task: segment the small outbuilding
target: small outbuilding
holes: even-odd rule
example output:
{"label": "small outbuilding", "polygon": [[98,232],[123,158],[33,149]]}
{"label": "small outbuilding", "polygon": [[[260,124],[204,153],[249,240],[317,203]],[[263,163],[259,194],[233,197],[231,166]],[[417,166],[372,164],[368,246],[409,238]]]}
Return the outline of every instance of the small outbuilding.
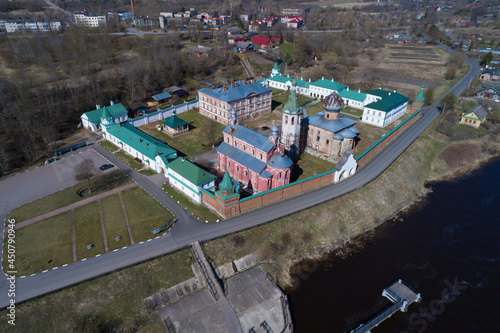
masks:
{"label": "small outbuilding", "polygon": [[171,99],[172,95],[167,92],[165,92],[155,95],[152,96],[152,97],[156,102],[158,104],[162,104],[167,102],[170,97]]}
{"label": "small outbuilding", "polygon": [[171,137],[174,137],[179,135],[184,134],[189,132],[189,123],[183,120],[176,116],[176,111],[174,110],[172,116],[165,119],[166,120],[161,123],[164,124],[163,130],[165,133]]}

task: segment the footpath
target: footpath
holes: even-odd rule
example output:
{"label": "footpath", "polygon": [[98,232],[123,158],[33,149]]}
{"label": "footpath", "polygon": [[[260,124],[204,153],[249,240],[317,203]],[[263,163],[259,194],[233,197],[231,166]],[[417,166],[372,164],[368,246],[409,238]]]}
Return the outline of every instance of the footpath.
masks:
{"label": "footpath", "polygon": [[32,218],[18,223],[15,225],[14,229],[17,230],[32,224],[49,218],[60,214],[66,212],[74,210],[74,209],[99,200],[108,196],[120,193],[125,190],[137,186],[135,182],[116,188],[110,191],[87,198],[72,204],[49,212]]}

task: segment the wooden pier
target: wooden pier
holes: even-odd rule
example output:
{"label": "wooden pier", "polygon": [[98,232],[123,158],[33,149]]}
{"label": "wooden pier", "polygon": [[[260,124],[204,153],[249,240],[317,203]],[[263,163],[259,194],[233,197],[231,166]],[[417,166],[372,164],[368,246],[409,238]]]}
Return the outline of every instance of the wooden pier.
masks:
{"label": "wooden pier", "polygon": [[399,310],[406,312],[410,304],[415,302],[419,303],[421,300],[421,295],[415,292],[400,279],[383,290],[382,295],[390,300],[393,304],[388,307],[364,324],[362,324],[356,329],[351,331],[351,333],[369,333],[371,329],[379,325],[383,321],[391,316]]}

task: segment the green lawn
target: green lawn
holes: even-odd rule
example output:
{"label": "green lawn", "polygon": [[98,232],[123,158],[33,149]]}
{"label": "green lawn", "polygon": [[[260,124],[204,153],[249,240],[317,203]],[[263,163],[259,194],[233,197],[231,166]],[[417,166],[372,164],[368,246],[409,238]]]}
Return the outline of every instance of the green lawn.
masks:
{"label": "green lawn", "polygon": [[[15,209],[7,217],[15,219],[17,223],[74,203],[91,196],[106,192],[117,187],[130,183],[131,179],[119,170],[114,170],[112,171],[92,178],[91,183],[92,193],[88,194],[86,181],[39,199]],[[83,197],[78,194],[84,189]]]}
{"label": "green lawn", "polygon": [[136,162],[133,157],[127,154],[123,151],[118,151],[120,152],[116,152],[115,155],[116,156],[125,162],[129,165],[136,170],[142,169],[144,166],[144,164]]}
{"label": "green lawn", "polygon": [[168,195],[172,197],[172,199],[179,202],[181,206],[187,208],[187,211],[204,223],[206,221],[215,222],[221,218],[215,214],[210,211],[206,206],[202,204],[198,205],[194,203],[188,199],[183,195],[171,186],[168,184],[163,185],[163,189]]}
{"label": "green lawn", "polygon": [[151,232],[155,229],[159,228],[171,219],[173,224],[173,215],[146,192],[140,188],[132,188],[122,192],[122,197],[124,202],[132,233],[135,241],[138,242],[147,240],[156,236]]}
{"label": "green lawn", "polygon": [[212,149],[211,143],[208,143],[210,135],[209,132],[213,133],[214,141],[217,144],[222,141],[222,131],[226,125],[221,124],[201,115],[195,110],[188,111],[177,116],[190,124],[190,133],[184,134],[175,138],[171,138],[164,133],[156,129],[156,125],[160,124],[163,120],[154,123],[154,127],[150,125],[140,127],[141,130],[150,135],[158,139],[165,141],[171,147],[177,150],[181,155],[193,157],[198,154]]}
{"label": "green lawn", "polygon": [[[32,274],[33,272],[29,265],[30,260],[35,273],[37,273],[72,262],[72,212],[67,212],[25,227],[16,231],[15,244],[15,253],[16,257],[15,264],[15,270],[17,270],[17,276],[28,275]],[[10,270],[7,266],[7,244],[4,244],[4,271]]]}
{"label": "green lawn", "polygon": [[293,169],[292,181],[302,180],[315,175],[331,170],[335,167],[333,163],[324,160],[309,154],[305,153],[300,156],[300,159]]}
{"label": "green lawn", "polygon": [[[99,210],[97,202],[93,202],[75,209],[75,227],[77,254],[78,260],[94,256],[98,254],[104,253],[104,245]],[[94,244],[93,248],[89,250],[86,248],[88,244]]]}
{"label": "green lawn", "polygon": [[[127,230],[125,218],[120,200],[118,194],[114,194],[116,195],[109,196],[102,199],[101,204],[103,212],[103,219],[106,231],[109,250],[111,251],[115,249],[130,245],[130,241]],[[118,241],[114,240],[116,236],[120,236],[122,239]]]}
{"label": "green lawn", "polygon": [[363,110],[356,109],[351,107],[345,107],[340,111],[343,112],[353,115],[357,117],[361,117],[363,113]]}
{"label": "green lawn", "polygon": [[139,172],[144,175],[149,176],[157,174],[158,173],[151,169],[144,169],[140,171]]}
{"label": "green lawn", "polygon": [[311,106],[306,109],[307,115],[307,116],[311,116],[312,115],[320,112],[325,110],[321,102],[320,102],[316,104]]}
{"label": "green lawn", "polygon": [[103,139],[98,141],[98,144],[109,151],[112,152],[119,150],[120,148],[109,141],[105,139]]}

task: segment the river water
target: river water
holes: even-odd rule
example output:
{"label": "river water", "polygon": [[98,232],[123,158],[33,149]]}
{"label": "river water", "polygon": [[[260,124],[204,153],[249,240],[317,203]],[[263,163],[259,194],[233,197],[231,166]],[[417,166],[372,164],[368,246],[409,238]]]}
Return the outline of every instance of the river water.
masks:
{"label": "river water", "polygon": [[383,289],[392,282],[400,278],[422,295],[422,302],[412,304],[407,313],[398,312],[378,326],[371,332],[500,332],[500,159],[455,180],[431,184],[432,193],[394,220],[388,221],[378,228],[359,237],[350,244],[334,252],[324,262],[298,265],[298,287],[289,294],[295,330],[299,333],[334,332],[349,332],[391,303],[381,295]]}

